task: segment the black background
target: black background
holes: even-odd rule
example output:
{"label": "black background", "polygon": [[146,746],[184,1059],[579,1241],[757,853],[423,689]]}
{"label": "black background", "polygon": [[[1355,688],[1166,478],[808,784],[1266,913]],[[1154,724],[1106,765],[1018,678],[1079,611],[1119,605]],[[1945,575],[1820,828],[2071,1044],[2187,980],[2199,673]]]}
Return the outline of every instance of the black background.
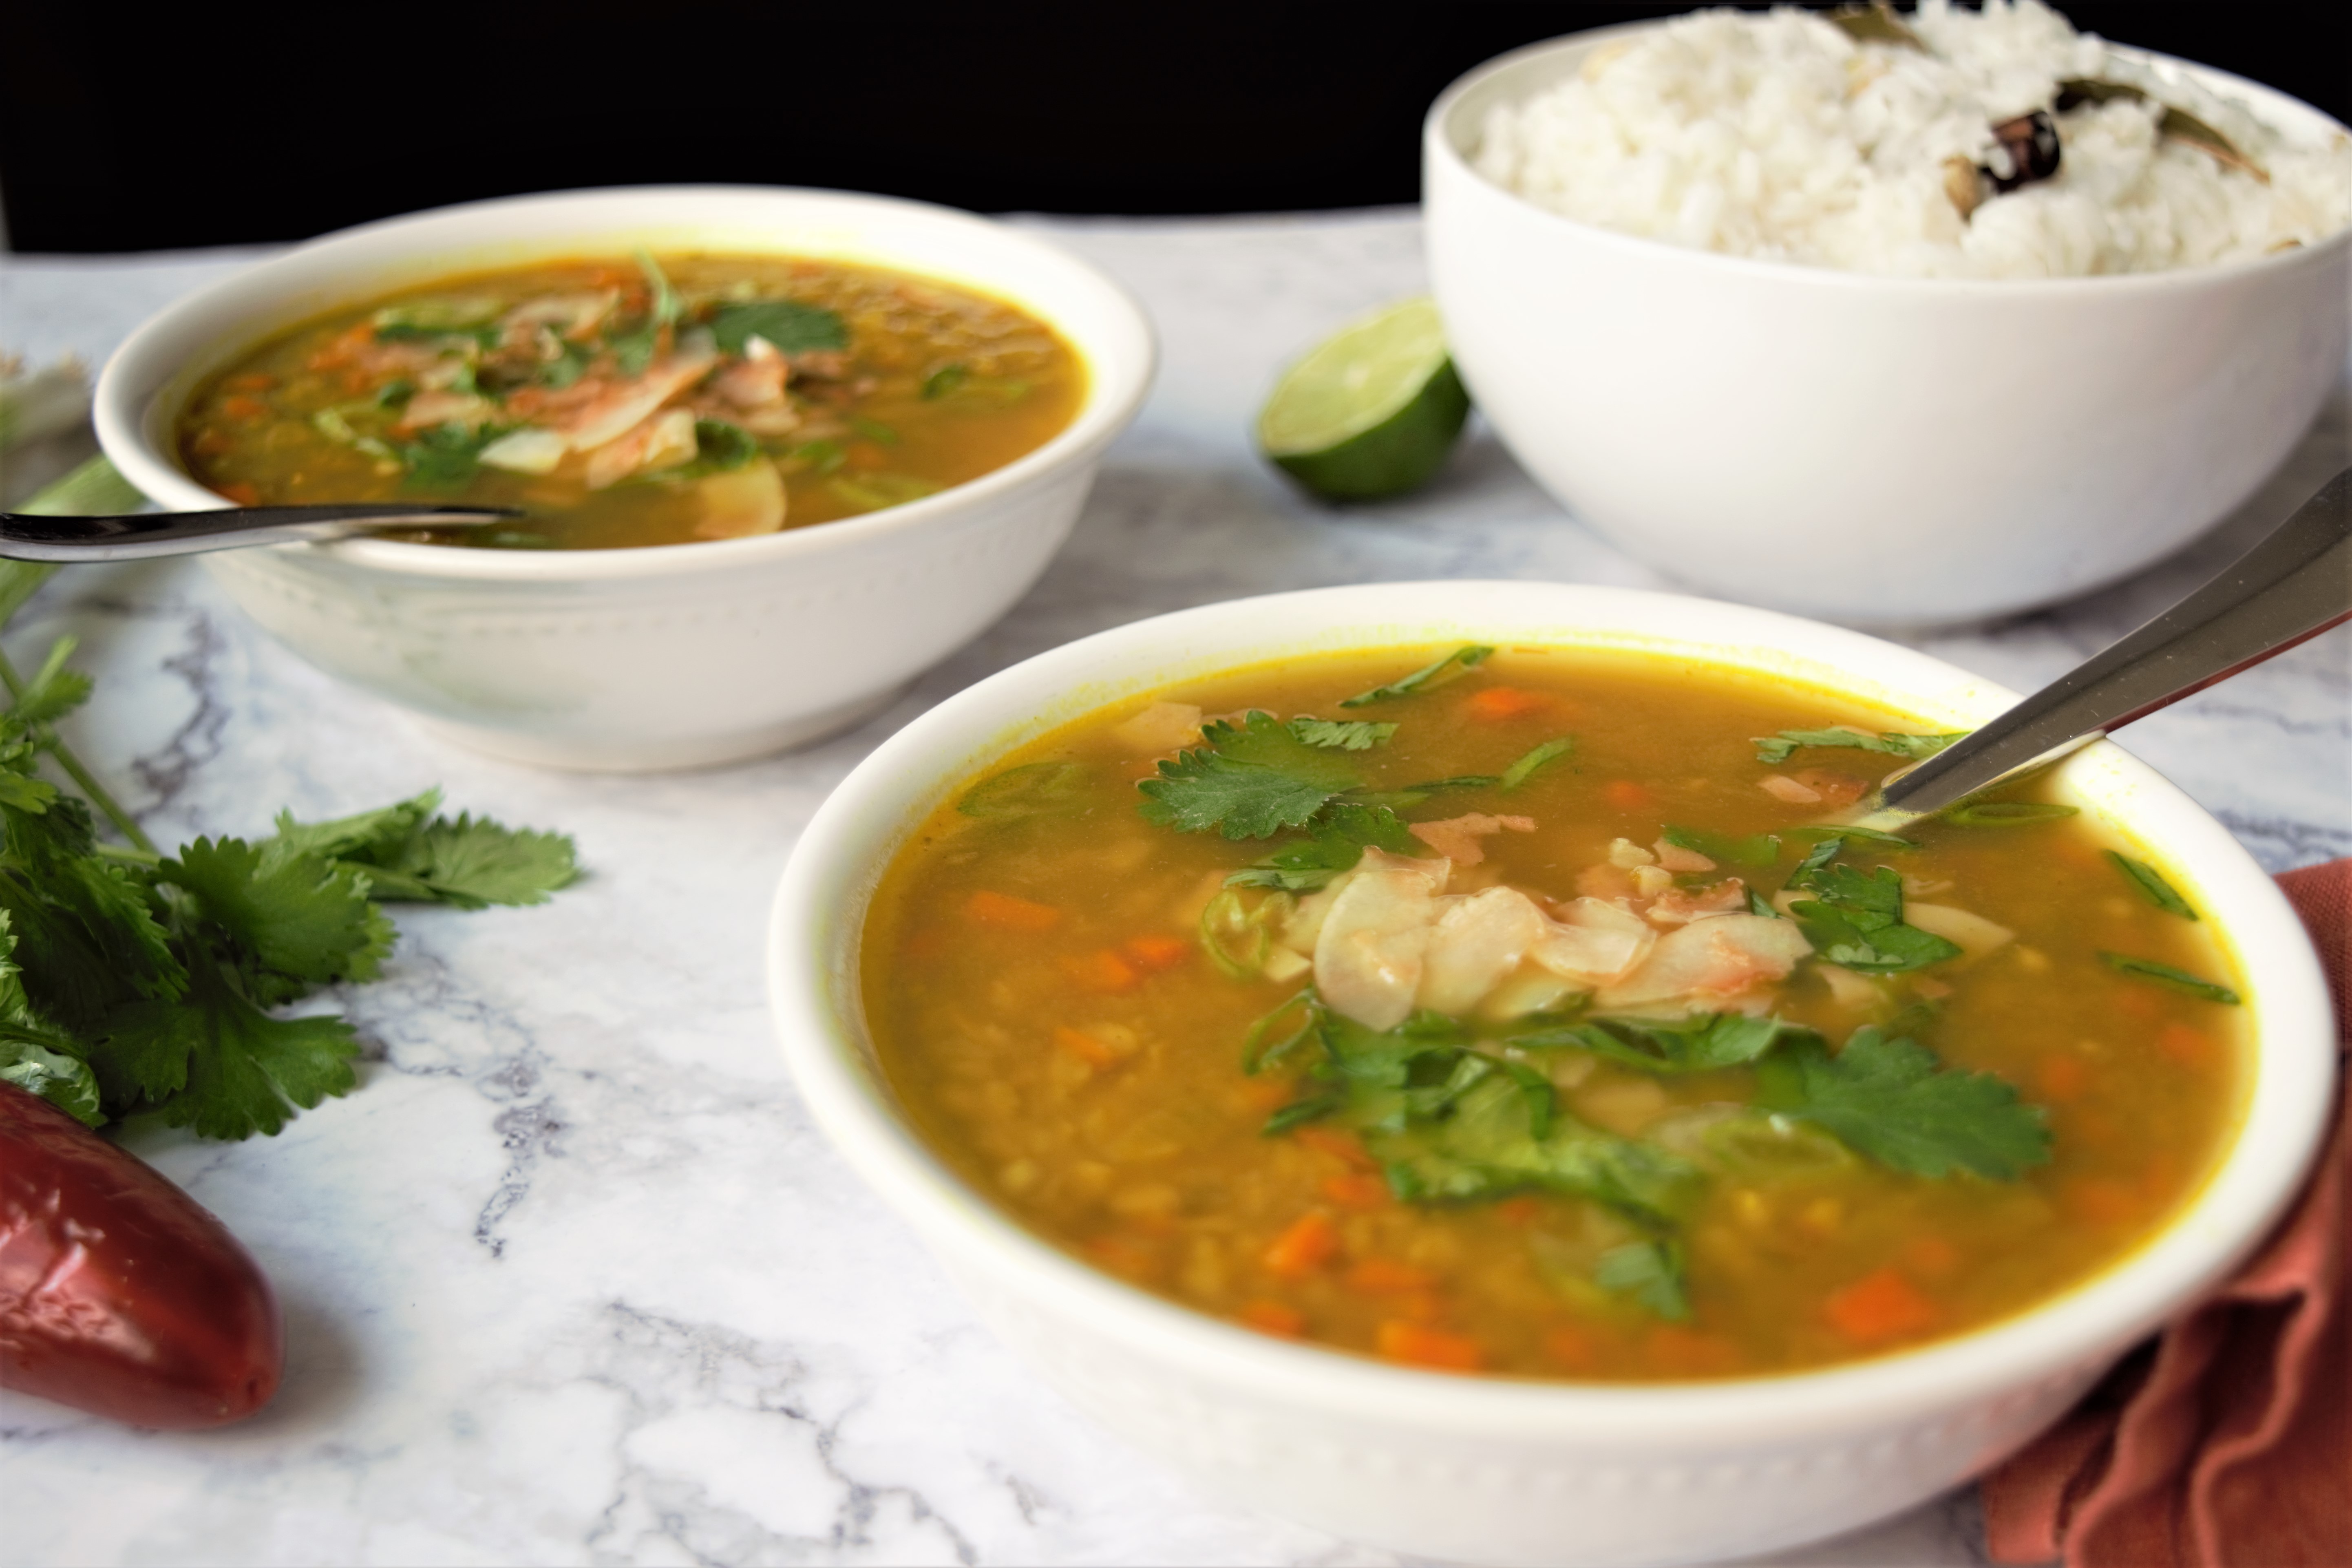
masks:
{"label": "black background", "polygon": [[[272,7],[180,5],[168,12],[92,0],[30,0],[11,8],[0,44],[0,184],[11,247],[26,252],[106,252],[292,239],[401,211],[526,191],[632,183],[737,182],[871,189],[986,211],[1148,214],[1268,211],[1405,203],[1418,199],[1418,123],[1431,99],[1462,71],[1508,47],[1584,27],[1674,13],[1686,6],[1477,3],[1442,6],[1028,5],[785,6],[743,0],[705,0],[689,7],[607,3]],[[2352,10],[2086,3],[2063,6],[2080,27],[2263,79],[2344,119],[2352,116]]]}

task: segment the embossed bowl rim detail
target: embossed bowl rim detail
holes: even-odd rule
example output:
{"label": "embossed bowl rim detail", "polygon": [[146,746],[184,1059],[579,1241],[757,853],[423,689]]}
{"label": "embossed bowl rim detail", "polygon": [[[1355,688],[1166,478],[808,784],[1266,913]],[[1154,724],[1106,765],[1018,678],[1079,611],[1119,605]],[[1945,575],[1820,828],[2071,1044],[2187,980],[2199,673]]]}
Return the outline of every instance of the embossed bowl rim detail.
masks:
{"label": "embossed bowl rim detail", "polygon": [[1174,1375],[1328,1415],[1470,1437],[1586,1445],[1650,1455],[1719,1455],[1742,1445],[1810,1442],[1882,1424],[1952,1415],[2110,1359],[2227,1276],[2294,1194],[2323,1131],[2336,1068],[2332,1009],[2309,938],[2273,882],[2219,823],[2155,771],[2110,742],[2076,753],[2057,779],[2090,817],[2153,850],[2209,916],[2243,977],[2255,1042],[2238,1132],[2202,1188],[2163,1230],[2102,1272],[2011,1318],[1926,1346],[1821,1370],[1706,1383],[1616,1385],[1444,1375],[1269,1338],[1128,1285],[1056,1248],[979,1194],[910,1131],[872,1063],[856,972],[859,931],[875,887],[906,836],[953,790],[1005,752],[1107,704],[1176,682],[1289,656],[1468,640],[1660,652],[1844,693],[1951,728],[1978,723],[2016,700],[2016,694],[1924,654],[1848,629],[1755,608],[1622,588],[1518,582],[1434,582],[1318,589],[1212,605],[1117,627],[1036,656],[947,699],[880,745],[827,799],[797,843],[773,902],[767,950],[771,1004],[782,1053],[814,1118],[861,1174],[936,1247]]}
{"label": "embossed bowl rim detail", "polygon": [[342,563],[414,576],[524,584],[561,584],[729,574],[920,532],[931,521],[1025,486],[1044,473],[1091,458],[1130,420],[1152,382],[1156,350],[1149,318],[1122,285],[1045,237],[958,209],[893,197],[793,187],[668,185],[563,192],[462,204],[354,226],[305,243],[185,296],[148,320],[110,356],[95,387],[93,420],[103,450],[135,487],[170,510],[206,510],[234,504],[196,482],[174,459],[172,424],[202,380],[278,332],[339,308],[470,271],[641,248],[812,257],[906,271],[1005,300],[1050,323],[1078,353],[1089,374],[1086,398],[1069,426],[1041,446],[1001,468],[929,497],[868,514],[751,538],[624,549],[550,552],[467,549],[370,538],[266,549],[323,552]]}

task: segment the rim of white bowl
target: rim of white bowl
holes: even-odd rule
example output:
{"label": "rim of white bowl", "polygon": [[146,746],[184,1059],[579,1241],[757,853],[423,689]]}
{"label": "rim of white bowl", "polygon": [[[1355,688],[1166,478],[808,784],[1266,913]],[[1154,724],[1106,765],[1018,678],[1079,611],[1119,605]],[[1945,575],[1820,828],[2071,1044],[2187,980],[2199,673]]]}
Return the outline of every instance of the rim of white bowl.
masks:
{"label": "rim of white bowl", "polygon": [[943,701],[887,740],[831,794],[796,845],[772,905],[767,961],[771,1004],[782,1053],[815,1119],[860,1174],[933,1246],[1017,1279],[1023,1294],[1049,1297],[1135,1352],[1273,1399],[1383,1421],[1502,1438],[1605,1438],[1653,1451],[1822,1435],[1948,1410],[2082,1372],[2149,1331],[2221,1278],[2258,1243],[2299,1188],[2331,1109],[2336,1055],[2332,1009],[2314,950],[2283,893],[2221,825],[2159,774],[2110,742],[2078,752],[2063,774],[2090,807],[2134,838],[2164,838],[2163,858],[2189,882],[2237,963],[2254,1016],[2253,1080],[2234,1140],[2201,1190],[2165,1229],[2098,1274],[2015,1316],[1917,1349],[1815,1371],[1708,1383],[1621,1385],[1451,1376],[1277,1341],[1125,1284],[1059,1250],[973,1190],[911,1132],[862,1063],[858,1023],[833,1010],[833,977],[854,948],[876,880],[901,842],[952,787],[1005,752],[1109,702],[1200,674],[1296,654],[1479,638],[1672,652],[1825,686],[1927,717],[1978,723],[2016,695],[1926,655],[1866,635],[1770,611],[1645,591],[1560,584],[1465,581],[1357,585],[1230,601],[1134,622],[1034,656]]}
{"label": "rim of white bowl", "polygon": [[[990,282],[986,264],[952,282],[1004,298],[1046,321],[1078,353],[1088,372],[1087,396],[1067,426],[1036,448],[992,471],[925,498],[866,514],[751,538],[628,548],[563,551],[493,551],[366,538],[260,548],[320,553],[341,563],[418,576],[512,582],[567,583],[716,572],[778,562],[906,533],[1092,458],[1130,423],[1157,374],[1157,340],[1148,315],[1129,291],[1093,264],[1043,237],[962,209],[900,198],[807,187],[720,185],[648,185],[558,192],[458,204],[356,226],[312,239],[190,293],[149,318],[110,354],[95,388],[92,416],[101,448],[135,488],[178,510],[222,510],[236,505],[194,480],[151,437],[163,415],[153,406],[194,354],[243,350],[318,311],[274,317],[267,307],[273,284],[340,260],[355,276],[446,255],[448,272],[466,269],[465,255],[527,238],[606,249],[628,247],[635,236],[660,243],[694,221],[694,208],[751,203],[814,217],[867,214],[984,237],[1063,271],[1057,285],[1090,292],[1089,306],[1108,315],[1110,330],[1081,333],[1056,302]],[[824,253],[828,258],[918,275],[922,268],[853,244]],[[528,225],[499,237],[495,226],[505,217]],[[346,303],[386,291],[360,285]],[[730,233],[758,226],[730,219]]]}
{"label": "rim of white bowl", "polygon": [[[2352,244],[2352,225],[2339,229],[2312,245],[2246,259],[2135,273],[2038,279],[1925,278],[1868,273],[1780,259],[1728,255],[1600,226],[1558,213],[1489,180],[1475,168],[1447,126],[1463,101],[1496,77],[1543,57],[1580,52],[1615,37],[1658,30],[1677,18],[1668,17],[1594,27],[1528,45],[1488,59],[1455,79],[1442,91],[1423,118],[1424,159],[1442,161],[1461,176],[1541,221],[1598,242],[1654,256],[1663,252],[1730,271],[1820,288],[2017,297],[2095,291],[2112,294],[2197,287],[2254,274],[2327,264]],[[2352,137],[2352,130],[2310,104],[2250,79],[2158,52],[2103,40],[2117,55],[2138,63],[2170,68],[2226,96],[2235,96],[2269,126],[2284,133],[2326,132]]]}

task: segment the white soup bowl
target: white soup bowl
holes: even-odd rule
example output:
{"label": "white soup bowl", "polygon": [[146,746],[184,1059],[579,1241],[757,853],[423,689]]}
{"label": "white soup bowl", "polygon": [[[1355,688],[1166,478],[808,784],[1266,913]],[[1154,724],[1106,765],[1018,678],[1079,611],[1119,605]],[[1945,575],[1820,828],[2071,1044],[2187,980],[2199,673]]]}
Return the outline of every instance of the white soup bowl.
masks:
{"label": "white soup bowl", "polygon": [[267,338],[323,312],[457,273],[638,250],[804,257],[897,269],[1003,298],[1052,325],[1082,358],[1089,383],[1085,401],[1066,429],[1007,466],[929,498],[856,518],[760,537],[625,550],[521,552],[454,548],[370,538],[216,552],[206,563],[227,593],[265,628],[313,665],[415,713],[428,729],[477,749],[528,763],[629,771],[710,764],[764,753],[841,730],[877,711],[919,674],[996,621],[1038,577],[1073,525],[1106,447],[1134,416],[1153,374],[1150,325],[1125,290],[1052,243],[994,221],[925,204],[845,193],[735,187],[660,187],[561,194],[477,203],[369,225],[309,243],[184,299],[142,325],[106,365],[96,393],[95,425],[106,453],[134,485],[167,510],[196,510],[230,504],[187,475],[175,456],[174,422],[204,380]]}
{"label": "white soup bowl", "polygon": [[2241,1128],[2208,1184],[2161,1233],[2105,1271],[2017,1316],[1918,1350],[1803,1373],[1683,1384],[1604,1385],[1465,1377],[1417,1371],[1262,1336],[1133,1288],[1065,1254],[967,1185],[913,1131],[877,1065],[860,995],[859,934],[878,879],[925,816],[1009,751],[1119,699],[1229,669],[1330,651],[1468,641],[1641,650],[1839,691],[1952,729],[1983,722],[2015,698],[1934,658],[1853,632],[1762,611],[1623,589],[1520,583],[1448,582],[1342,587],[1219,604],[1122,626],[1038,656],[962,691],[897,732],[840,785],[801,837],[773,905],[768,955],[771,1000],[784,1056],[814,1116],[850,1163],[920,1235],[984,1321],[1044,1378],[1112,1431],[1221,1496],[1365,1542],[1445,1560],[1507,1564],[1643,1564],[1757,1552],[1841,1532],[1903,1510],[1995,1464],[2063,1412],[2122,1351],[2224,1277],[2284,1208],[2306,1168],[2329,1105],[2335,1051],[2330,1005],[2312,947],[2281,893],[2223,827],[2155,773],[2111,743],[2086,748],[2064,763],[2062,787],[2090,816],[2153,848],[2207,914],[2239,964],[2257,1040]]}

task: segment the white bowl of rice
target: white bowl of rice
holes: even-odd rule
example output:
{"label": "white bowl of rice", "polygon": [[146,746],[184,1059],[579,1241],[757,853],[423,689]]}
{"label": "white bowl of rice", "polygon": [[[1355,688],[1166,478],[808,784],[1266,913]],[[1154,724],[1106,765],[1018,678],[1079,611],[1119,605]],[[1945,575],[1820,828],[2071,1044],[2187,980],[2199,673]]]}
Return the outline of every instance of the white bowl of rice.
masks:
{"label": "white bowl of rice", "polygon": [[[1930,3],[1899,19],[1920,45],[1861,41],[1818,12],[1709,13],[1574,35],[1503,56],[1454,83],[1427,117],[1423,174],[1431,274],[1458,369],[1507,447],[1583,522],[1677,577],[1724,595],[1864,625],[1948,624],[2054,603],[2126,575],[2181,546],[2245,500],[2295,445],[2344,370],[2352,300],[2352,132],[2305,104],[2231,75],[2080,36],[2038,0],[1991,1],[1981,14]],[[2035,110],[2057,142],[2056,170],[2036,180],[2041,153],[2019,141]]]}

